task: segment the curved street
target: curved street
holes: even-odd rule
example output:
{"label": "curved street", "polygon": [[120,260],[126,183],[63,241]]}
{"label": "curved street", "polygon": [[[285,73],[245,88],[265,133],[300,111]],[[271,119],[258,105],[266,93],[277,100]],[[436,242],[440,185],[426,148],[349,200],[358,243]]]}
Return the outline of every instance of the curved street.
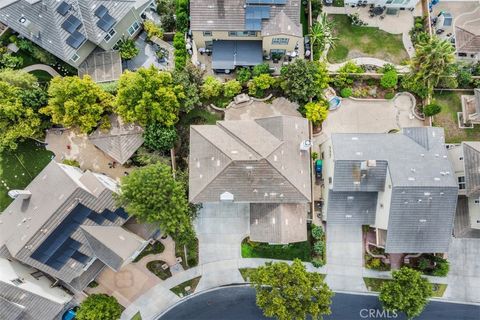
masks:
{"label": "curved street", "polygon": [[[156,320],[164,320],[186,319],[193,320],[245,320],[272,319],[264,317],[261,311],[255,304],[255,292],[253,288],[242,286],[221,288],[193,297],[175,307]],[[382,309],[377,296],[367,295],[359,295],[336,293],[333,299],[331,315],[323,318],[328,320],[385,319],[406,319],[403,315],[388,313]],[[432,301],[427,306],[425,310],[416,320],[479,320],[480,306]]]}

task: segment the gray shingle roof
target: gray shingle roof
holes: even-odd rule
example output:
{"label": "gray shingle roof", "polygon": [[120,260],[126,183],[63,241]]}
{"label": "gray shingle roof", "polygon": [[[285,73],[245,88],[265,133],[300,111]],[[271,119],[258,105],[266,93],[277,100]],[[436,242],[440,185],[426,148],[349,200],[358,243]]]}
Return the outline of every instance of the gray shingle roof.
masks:
{"label": "gray shingle roof", "polygon": [[[190,3],[190,22],[191,30],[208,31],[241,31],[245,30],[245,0],[192,0]],[[270,6],[270,19],[274,19],[282,10],[295,25],[300,26],[300,0],[287,0],[285,5],[278,5]],[[262,20],[262,29],[269,25],[269,20]],[[273,32],[272,26],[269,27],[270,32]],[[278,26],[280,28],[285,26]]]}
{"label": "gray shingle roof", "polygon": [[327,204],[328,206],[328,223],[340,223],[347,224],[351,223],[359,225],[369,225],[374,223],[377,203],[378,193],[376,192],[344,192],[330,191]]}
{"label": "gray shingle roof", "polygon": [[285,34],[286,35],[291,35],[299,37],[302,37],[302,30],[301,26],[297,23],[293,22],[291,18],[283,11],[280,11],[274,18],[269,20],[267,24],[262,28],[262,36],[269,36]]}
{"label": "gray shingle roof", "polygon": [[99,128],[89,135],[89,140],[96,146],[108,155],[121,164],[124,164],[136,151],[144,142],[143,135],[143,129],[137,125],[123,122],[120,117],[112,115],[110,118],[111,128],[108,130],[103,130]]}
{"label": "gray shingle roof", "polygon": [[191,202],[216,202],[220,200],[220,195],[227,191],[233,194],[235,201],[244,202],[270,202],[295,203],[308,202],[310,198],[310,169],[308,152],[301,152],[299,148],[302,141],[308,138],[308,122],[302,118],[287,116],[280,116],[255,120],[221,121],[215,125],[191,126],[190,136],[189,179],[189,197]]}
{"label": "gray shingle roof", "polygon": [[299,242],[307,240],[307,228],[306,224],[307,216],[307,204],[286,204],[264,203],[255,203],[250,205],[250,240],[260,242],[280,244]]}
{"label": "gray shingle roof", "polygon": [[[365,208],[374,208],[373,196],[367,195],[359,199],[360,194],[371,193],[361,191],[383,191],[386,175],[390,174],[392,191],[388,224],[386,252],[447,252],[452,230],[458,191],[458,185],[444,146],[443,128],[428,128],[405,128],[402,133],[394,134],[333,134],[331,139],[335,163],[333,190],[329,193],[327,218],[342,221],[342,216],[351,215],[351,219],[360,221]],[[368,168],[359,174],[359,163],[376,159],[376,166]],[[351,205],[344,204],[348,196],[353,196]],[[352,187],[360,175],[361,184]],[[337,191],[351,191],[341,193]],[[366,219],[373,222],[370,217]]]}

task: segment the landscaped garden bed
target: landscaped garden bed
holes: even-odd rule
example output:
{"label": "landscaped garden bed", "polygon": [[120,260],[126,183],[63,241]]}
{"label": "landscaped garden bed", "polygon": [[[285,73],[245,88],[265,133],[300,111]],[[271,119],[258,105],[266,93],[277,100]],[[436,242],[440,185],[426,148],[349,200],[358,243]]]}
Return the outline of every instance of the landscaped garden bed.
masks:
{"label": "landscaped garden bed", "polygon": [[[197,266],[198,264],[198,240],[196,237],[195,240],[188,243],[185,247],[177,245],[175,247],[175,253],[176,257],[180,257],[182,258],[182,262],[181,263],[184,269],[186,269]],[[185,248],[187,249],[186,250],[187,256],[185,256]]]}
{"label": "landscaped garden bed", "polygon": [[328,53],[327,58],[330,63],[340,63],[352,58],[361,57],[372,57],[382,59],[395,64],[401,64],[408,56],[403,44],[401,35],[394,35],[374,27],[356,26],[352,25],[350,19],[347,15],[332,15],[331,18],[335,24],[335,36],[339,38],[334,48],[330,49]]}
{"label": "landscaped garden bed", "polygon": [[[201,276],[194,278],[180,284],[170,289],[172,292],[181,297],[192,293],[194,292],[201,278]],[[187,292],[186,288],[187,288],[190,287],[190,288]]]}
{"label": "landscaped garden bed", "polygon": [[6,208],[13,200],[7,194],[9,190],[16,189],[24,189],[40,172],[53,158],[54,154],[50,151],[46,150],[43,144],[37,142],[29,139],[19,143],[17,149],[12,151],[7,150],[0,154],[0,212]]}
{"label": "landscaped garden bed", "polygon": [[441,112],[433,117],[433,125],[439,127],[443,127],[445,131],[445,143],[459,143],[463,141],[471,141],[480,140],[480,126],[475,126],[471,129],[462,129],[458,127],[457,112],[462,112],[461,95],[470,95],[474,92],[466,91],[459,91],[455,92],[451,91],[435,91],[433,97],[433,101],[441,106]]}
{"label": "landscaped garden bed", "polygon": [[148,262],[146,266],[148,270],[154,274],[161,279],[164,280],[172,276],[170,269],[168,268],[164,270],[162,267],[166,262],[159,260],[154,260],[156,261],[152,261]]}
{"label": "landscaped garden bed", "polygon": [[[389,271],[390,269],[390,265],[384,263],[381,258],[374,257],[370,255],[370,254],[366,252],[364,256],[365,266],[367,269],[371,269],[381,271]],[[385,249],[370,245],[369,248],[370,252],[375,255],[385,255]]]}
{"label": "landscaped garden bed", "polygon": [[163,244],[159,241],[157,241],[153,244],[148,244],[145,248],[133,261],[133,262],[137,262],[141,260],[144,257],[153,254],[159,254],[163,252],[165,248]]}
{"label": "landscaped garden bed", "polygon": [[410,258],[410,262],[408,266],[421,272],[426,275],[444,277],[448,275],[449,269],[449,264],[447,260],[437,255],[431,254],[422,254],[420,257]]}
{"label": "landscaped garden bed", "polygon": [[[380,292],[382,285],[387,282],[392,281],[391,279],[372,278],[364,277],[363,279],[368,290],[374,292]],[[447,285],[446,284],[442,284],[432,283],[433,295],[433,297],[442,297],[447,287]]]}

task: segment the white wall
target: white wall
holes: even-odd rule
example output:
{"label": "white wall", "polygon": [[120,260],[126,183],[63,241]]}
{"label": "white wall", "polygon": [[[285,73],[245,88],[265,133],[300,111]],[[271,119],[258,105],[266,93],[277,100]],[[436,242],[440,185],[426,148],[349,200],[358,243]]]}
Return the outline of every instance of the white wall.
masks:
{"label": "white wall", "polygon": [[375,223],[374,227],[381,229],[387,230],[389,217],[390,208],[392,192],[392,183],[389,170],[387,167],[386,179],[385,184],[385,191],[378,192]]}

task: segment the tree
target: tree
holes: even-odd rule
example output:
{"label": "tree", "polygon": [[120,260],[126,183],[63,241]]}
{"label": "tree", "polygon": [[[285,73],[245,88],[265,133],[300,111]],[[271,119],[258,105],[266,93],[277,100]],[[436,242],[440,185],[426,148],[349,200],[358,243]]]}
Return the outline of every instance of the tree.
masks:
{"label": "tree", "polygon": [[7,148],[12,149],[16,149],[17,145],[17,140],[31,137],[38,132],[40,124],[40,119],[33,109],[22,104],[21,96],[22,90],[19,88],[15,87],[4,81],[0,81],[0,152]]}
{"label": "tree", "polygon": [[120,77],[117,96],[115,101],[116,111],[125,121],[138,123],[143,126],[155,122],[165,126],[172,126],[177,122],[180,105],[180,101],[186,98],[182,85],[175,84],[171,73],[164,71],[160,71],[152,66],[149,68],[141,68],[134,72],[127,71]]}
{"label": "tree", "polygon": [[138,55],[139,51],[140,50],[136,47],[135,42],[133,39],[123,37],[119,43],[118,45],[118,49],[120,53],[121,58],[125,60],[129,60],[133,58]]}
{"label": "tree", "polygon": [[21,67],[23,64],[23,58],[19,56],[15,56],[9,53],[2,54],[0,54],[0,64],[3,68],[7,68],[14,69]]}
{"label": "tree", "polygon": [[398,82],[398,75],[396,70],[388,70],[390,71],[386,71],[382,76],[380,80],[380,83],[382,87],[387,89],[390,88],[395,88]]}
{"label": "tree", "polygon": [[315,57],[315,53],[319,57],[322,52],[327,48],[333,48],[336,40],[339,39],[333,35],[333,31],[335,27],[333,20],[329,20],[326,13],[322,13],[320,18],[313,24],[311,28],[310,33],[311,44],[312,50],[318,51],[313,53]]}
{"label": "tree", "polygon": [[242,86],[239,81],[235,80],[230,80],[225,83],[224,82],[223,88],[224,96],[230,98],[232,98],[240,93],[242,89]]}
{"label": "tree", "polygon": [[173,75],[173,80],[176,85],[181,85],[184,89],[184,95],[180,99],[180,105],[181,111],[188,112],[196,106],[200,105],[200,86],[202,85],[204,72],[190,63],[187,63],[185,68],[179,69],[174,70]]}
{"label": "tree", "polygon": [[258,76],[262,74],[270,74],[270,67],[268,63],[264,63],[262,64],[261,64],[254,66],[252,74],[254,78],[255,77]]}
{"label": "tree", "polygon": [[437,36],[430,36],[420,39],[415,46],[415,55],[410,61],[409,65],[411,70],[405,77],[404,87],[407,84],[407,89],[411,90],[423,97],[431,95],[435,86],[437,86],[442,77],[449,77],[455,74],[455,58],[454,54],[455,50],[449,41],[442,39]]}
{"label": "tree", "polygon": [[135,169],[127,176],[122,177],[120,193],[116,196],[118,205],[124,207],[129,214],[136,217],[140,221],[158,225],[161,231],[166,234],[170,235],[174,238],[184,238],[186,234],[188,239],[194,234],[192,224],[189,215],[189,205],[187,200],[186,193],[183,183],[175,180],[172,175],[172,171],[170,167],[161,163],[158,163]]}
{"label": "tree", "polygon": [[177,133],[175,127],[166,127],[155,123],[147,125],[144,135],[144,142],[145,146],[153,150],[163,151],[170,150],[174,145],[177,139]]}
{"label": "tree", "polygon": [[248,82],[251,78],[252,77],[252,73],[250,69],[246,67],[245,67],[238,69],[236,72],[236,80],[237,80],[243,85]]}
{"label": "tree", "polygon": [[441,112],[441,106],[437,104],[432,103],[427,105],[423,108],[423,112],[425,116],[433,116]]}
{"label": "tree", "polygon": [[4,81],[15,87],[23,89],[30,89],[38,87],[37,78],[33,74],[20,70],[2,69],[4,70],[0,70],[0,81]]}
{"label": "tree", "polygon": [[180,32],[176,32],[174,36],[173,47],[174,45],[174,58],[175,70],[181,70],[186,66],[187,58],[187,52],[185,38],[184,34]]}
{"label": "tree", "polygon": [[69,77],[55,77],[51,80],[48,92],[49,99],[46,107],[40,109],[40,113],[50,116],[53,123],[62,125],[66,127],[78,127],[82,132],[87,133],[97,126],[104,113],[111,110],[113,97],[109,94],[105,92],[88,76],[81,78],[77,76]]}
{"label": "tree", "polygon": [[281,81],[281,87],[283,90],[286,97],[293,101],[303,104],[308,102],[310,98],[314,99],[318,99],[322,97],[324,89],[328,87],[329,78],[327,69],[325,64],[316,61],[312,62],[301,59],[296,59],[294,62],[282,68],[280,77]]}
{"label": "tree", "polygon": [[327,118],[328,114],[328,105],[326,101],[325,100],[321,100],[317,102],[310,102],[305,105],[306,114],[306,118],[311,121],[315,126],[320,124]]}
{"label": "tree", "polygon": [[404,312],[409,320],[421,314],[429,299],[432,295],[432,287],[428,280],[429,279],[422,278],[420,272],[407,267],[402,267],[401,269],[393,271],[392,274],[393,280],[387,282],[382,285],[379,298],[385,309],[391,311],[395,310]]}
{"label": "tree", "polygon": [[149,39],[149,40],[153,37],[162,38],[163,36],[163,30],[161,27],[151,20],[145,20],[143,24],[144,29],[147,35],[147,39]]}
{"label": "tree", "polygon": [[259,76],[253,77],[251,81],[248,84],[249,94],[256,97],[263,97],[264,95],[265,90],[269,89],[274,83],[275,85],[275,79],[269,74],[260,74]]}
{"label": "tree", "polygon": [[274,317],[280,320],[305,319],[310,315],[314,319],[319,319],[323,315],[327,315],[331,313],[330,306],[333,293],[323,281],[321,275],[317,273],[309,273],[299,259],[295,259],[291,266],[284,262],[272,263],[262,266],[251,272],[250,279],[254,288],[256,289],[256,303],[263,311],[265,317]]}
{"label": "tree", "polygon": [[207,76],[204,81],[203,85],[201,87],[201,95],[203,99],[209,100],[213,99],[217,97],[221,94],[223,85],[218,79],[213,76]]}
{"label": "tree", "polygon": [[105,294],[91,294],[81,303],[76,313],[76,319],[81,320],[115,320],[120,318],[123,308],[113,296],[109,296]]}

